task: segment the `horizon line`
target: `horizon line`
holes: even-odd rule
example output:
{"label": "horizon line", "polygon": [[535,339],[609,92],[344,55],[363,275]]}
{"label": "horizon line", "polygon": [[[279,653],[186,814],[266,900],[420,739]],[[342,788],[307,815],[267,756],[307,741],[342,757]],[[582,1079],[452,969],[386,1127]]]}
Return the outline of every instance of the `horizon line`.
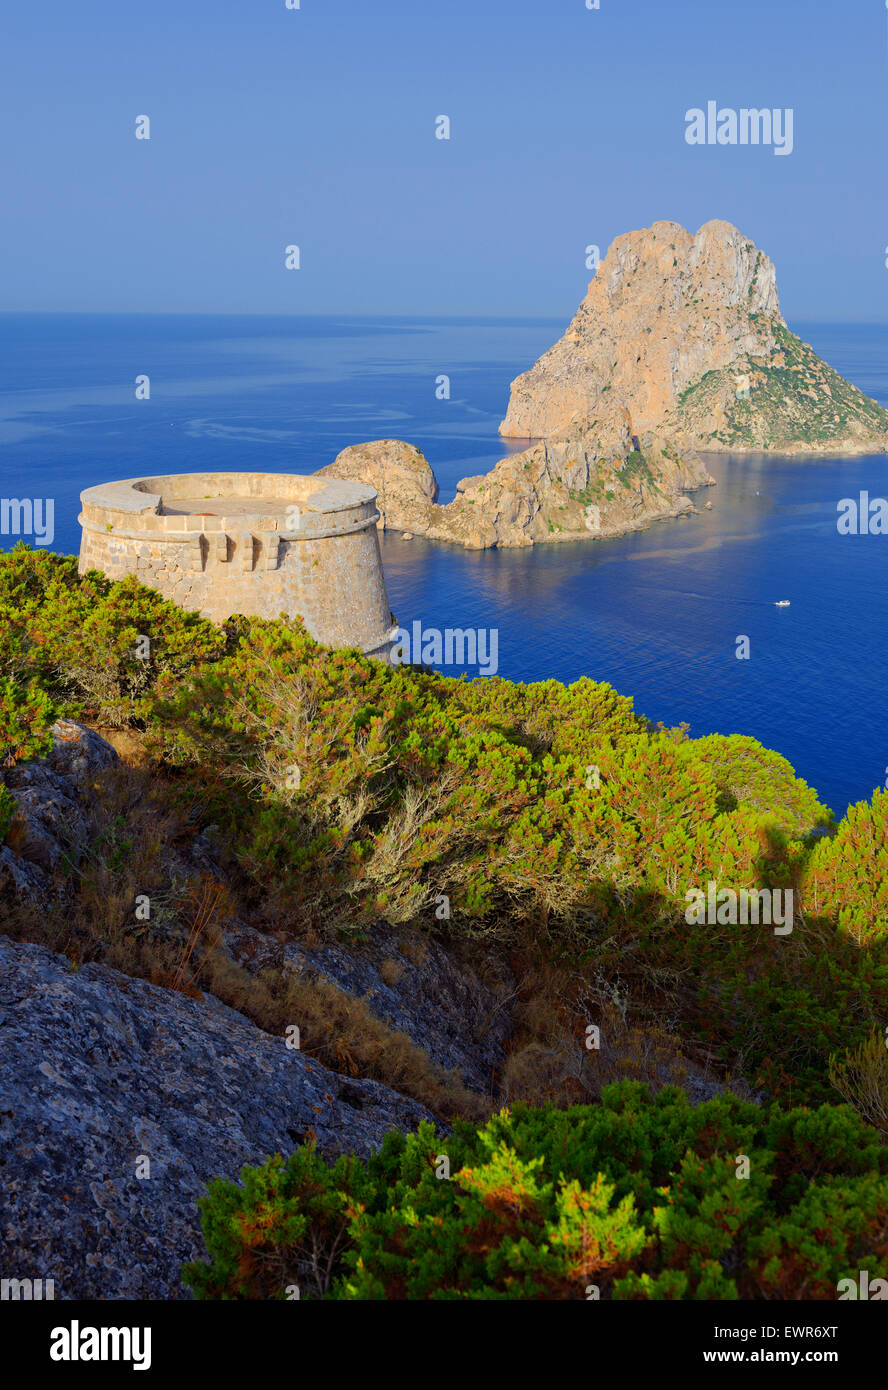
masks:
{"label": "horizon line", "polygon": [[[505,323],[541,322],[563,322],[563,314],[518,314],[510,315],[488,312],[456,314],[431,311],[395,314],[379,311],[354,312],[333,310],[296,312],[264,310],[205,310],[85,309],[30,309],[0,309],[0,319],[29,316],[82,317],[135,317],[228,318],[337,319],[419,322],[431,320],[461,322],[493,321]],[[872,326],[888,326],[888,318],[853,318],[790,316],[781,311],[783,320],[799,323]]]}

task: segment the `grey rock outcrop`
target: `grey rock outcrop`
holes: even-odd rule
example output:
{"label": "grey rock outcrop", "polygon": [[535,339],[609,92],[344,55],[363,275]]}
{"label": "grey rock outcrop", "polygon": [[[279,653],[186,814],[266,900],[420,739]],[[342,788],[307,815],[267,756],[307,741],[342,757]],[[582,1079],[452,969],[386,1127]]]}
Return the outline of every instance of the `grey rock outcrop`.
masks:
{"label": "grey rock outcrop", "polygon": [[50,891],[50,874],[64,855],[76,862],[88,832],[84,795],[87,779],[117,763],[118,755],[110,744],[93,731],[75,721],[60,719],[52,727],[53,745],[46,757],[18,764],[3,774],[3,782],[16,803],[16,830],[13,847],[7,844],[0,846],[0,886],[5,879],[19,897],[35,897],[44,902]]}
{"label": "grey rock outcrop", "polygon": [[[0,937],[0,1238],[5,1276],[55,1280],[56,1298],[187,1298],[180,1276],[182,1263],[203,1254],[197,1201],[214,1175],[236,1178],[242,1165],[260,1163],[276,1151],[287,1155],[313,1132],[323,1153],[372,1152],[389,1129],[413,1130],[429,1112],[375,1081],[344,1079],[212,998],[192,999],[93,963],[79,969],[41,947]],[[150,1161],[150,1177],[136,1177],[138,1163]]]}

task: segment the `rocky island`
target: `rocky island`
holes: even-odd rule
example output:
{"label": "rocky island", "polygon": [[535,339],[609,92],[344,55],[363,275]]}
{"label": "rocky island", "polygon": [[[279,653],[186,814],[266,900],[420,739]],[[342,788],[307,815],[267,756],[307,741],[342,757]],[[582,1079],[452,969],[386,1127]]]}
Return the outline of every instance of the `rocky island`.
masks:
{"label": "rocky island", "polygon": [[770,259],[733,225],[714,219],[693,235],[676,223],[664,221],[615,239],[563,337],[513,383],[501,435],[529,441],[528,449],[505,457],[488,474],[462,479],[453,502],[441,506],[434,474],[420,451],[401,441],[385,440],[345,449],[323,474],[369,483],[380,493],[381,526],[473,548],[510,547],[617,535],[695,509],[687,493],[713,481],[697,450],[853,454],[888,451],[888,412],[844,379],[788,328],[780,312],[774,267]]}
{"label": "rocky island", "polygon": [[770,259],[733,225],[713,219],[693,236],[677,223],[665,222],[615,238],[565,336],[512,384],[511,399],[500,432],[507,437],[543,436],[571,427],[599,411],[605,399],[628,408],[639,430],[660,430],[690,446],[712,450],[846,453],[883,452],[888,446],[888,412],[841,377],[789,330],[780,313],[775,271]]}
{"label": "rocky island", "polygon": [[649,431],[639,438],[628,409],[618,408],[578,422],[501,460],[488,474],[464,478],[457,485],[457,497],[447,505],[438,504],[438,481],[421,451],[396,439],[346,448],[322,474],[369,483],[380,494],[380,526],[474,549],[527,546],[544,541],[565,541],[623,534],[658,520],[695,510],[686,492],[714,481],[694,450],[681,450],[665,437]]}

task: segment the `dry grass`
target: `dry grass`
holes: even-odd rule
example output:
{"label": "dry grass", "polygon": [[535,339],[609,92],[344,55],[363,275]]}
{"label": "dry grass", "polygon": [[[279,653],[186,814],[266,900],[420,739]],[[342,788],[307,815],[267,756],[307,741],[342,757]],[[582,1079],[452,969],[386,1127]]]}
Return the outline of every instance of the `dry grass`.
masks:
{"label": "dry grass", "polygon": [[[658,1022],[632,1021],[629,998],[616,987],[603,982],[591,983],[587,975],[549,960],[529,941],[512,963],[521,991],[514,1012],[515,1033],[500,1079],[503,1103],[567,1106],[599,1100],[603,1087],[620,1080],[641,1080],[657,1091],[666,1085],[685,1086],[690,1074],[682,1039]],[[598,1030],[597,1036],[587,1031],[591,1025]]]}
{"label": "dry grass", "polygon": [[[189,896],[194,898],[194,907],[186,938],[183,944],[174,970],[169,978],[160,981],[172,989],[195,995],[200,993],[197,984],[201,971],[212,953],[218,950],[221,943],[222,929],[219,919],[220,915],[231,916],[230,911],[226,913],[227,895],[224,885],[206,876],[199,885],[189,887]],[[199,946],[201,959],[195,964],[195,952]]]}
{"label": "dry grass", "polygon": [[[245,909],[237,882],[190,868],[188,850],[196,832],[187,808],[178,804],[176,782],[142,754],[141,748],[123,753],[133,759],[97,776],[92,782],[87,843],[57,870],[59,896],[47,912],[19,905],[6,929],[12,934],[44,944],[77,962],[98,960],[124,973],[198,997],[205,989],[271,1034],[282,1036],[289,1025],[299,1026],[302,1049],[338,1073],[375,1079],[447,1118],[482,1119],[494,1103],[468,1090],[457,1075],[445,1072],[427,1053],[373,1014],[365,1001],[353,998],[328,980],[298,976],[281,966],[254,971],[232,962],[223,947],[225,925],[234,916],[246,916],[270,936],[293,937],[293,917],[276,913],[271,893],[258,913]],[[546,936],[530,925],[510,962],[519,987],[506,982],[487,942],[483,948],[465,942],[456,952],[484,978],[515,1022],[511,1050],[500,1075],[498,1103],[569,1104],[596,1100],[605,1084],[623,1077],[647,1081],[656,1087],[682,1083],[685,1072],[679,1040],[661,1026],[631,1022],[627,999],[611,986],[594,987],[587,973],[551,963]],[[423,963],[429,946],[418,930],[407,927],[397,945],[401,955],[384,960],[380,975],[395,988],[408,962]],[[407,809],[401,829],[416,835],[436,801],[417,796]],[[377,886],[387,881],[395,846],[386,842],[376,861]],[[591,1022],[600,1028],[600,1048],[586,1048],[586,1028]],[[136,899],[144,895],[151,901],[148,921],[136,917]]]}
{"label": "dry grass", "polygon": [[16,854],[20,854],[26,845],[27,837],[27,829],[25,821],[19,815],[14,815],[7,829],[3,842]]}
{"label": "dry grass", "polygon": [[[180,902],[188,885],[171,884],[163,866],[164,852],[186,846],[194,834],[185,811],[173,807],[164,784],[141,769],[122,764],[97,775],[91,783],[85,844],[72,846],[55,867],[53,902],[46,913],[27,903],[13,910],[11,924],[18,933],[82,962],[114,953],[116,967],[126,970],[138,953],[134,951],[130,962],[129,947],[146,935],[159,936],[179,918]],[[137,897],[148,897],[151,917],[144,923],[137,917]]]}
{"label": "dry grass", "polygon": [[403,957],[416,966],[421,966],[425,961],[428,955],[428,946],[423,936],[418,933],[412,933],[402,937],[398,944],[398,948]]}
{"label": "dry grass", "polygon": [[84,720],[84,723],[113,747],[121,759],[131,766],[137,767],[147,765],[149,758],[145,744],[145,736],[137,730],[130,728],[118,728],[97,724]]}
{"label": "dry grass", "polygon": [[387,959],[380,964],[379,973],[384,982],[390,987],[394,987],[403,976],[406,968],[404,964],[394,959]]}
{"label": "dry grass", "polygon": [[205,987],[226,1004],[248,1017],[266,1032],[283,1037],[288,1026],[296,1025],[300,1031],[300,1049],[338,1073],[375,1080],[423,1104],[438,1115],[451,1119],[457,1116],[480,1119],[490,1112],[484,1100],[468,1090],[456,1074],[446,1072],[405,1034],[392,1029],[372,1013],[365,1002],[346,993],[330,981],[294,975],[292,971],[266,969],[254,976],[217,952],[207,960],[203,975]]}
{"label": "dry grass", "polygon": [[832,1054],[829,1059],[829,1080],[845,1101],[853,1107],[863,1119],[884,1134],[888,1134],[888,1045],[884,1036],[876,1029],[865,1042],[845,1052],[841,1059]]}

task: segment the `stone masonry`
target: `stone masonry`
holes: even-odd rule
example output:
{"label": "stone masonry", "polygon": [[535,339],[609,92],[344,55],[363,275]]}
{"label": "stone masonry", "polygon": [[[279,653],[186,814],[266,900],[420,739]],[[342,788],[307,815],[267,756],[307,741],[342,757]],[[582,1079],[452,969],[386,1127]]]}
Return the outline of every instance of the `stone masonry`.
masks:
{"label": "stone masonry", "polygon": [[194,473],[111,482],[86,489],[82,494],[80,572],[96,569],[116,580],[130,574],[178,604],[220,623],[235,613],[265,617],[301,616],[308,631],[319,641],[333,647],[359,647],[366,655],[387,659],[394,622],[387,595],[376,529],[376,490],[359,482],[290,474]]}

